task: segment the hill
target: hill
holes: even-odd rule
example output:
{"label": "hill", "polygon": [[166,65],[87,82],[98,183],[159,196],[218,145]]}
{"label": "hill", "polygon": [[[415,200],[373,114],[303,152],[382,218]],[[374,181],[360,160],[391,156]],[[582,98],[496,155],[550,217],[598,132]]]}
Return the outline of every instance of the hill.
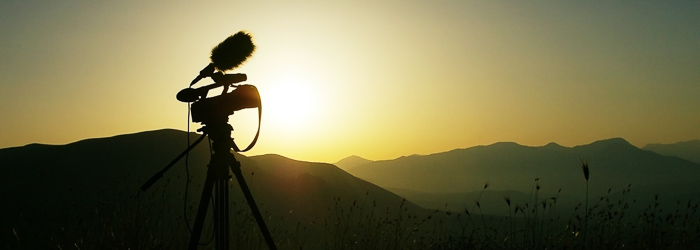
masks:
{"label": "hill", "polygon": [[[188,243],[187,222],[192,223],[201,192],[210,152],[206,142],[201,143],[190,152],[188,170],[191,181],[186,192],[185,181],[185,159],[181,160],[147,191],[140,191],[141,184],[162,168],[187,147],[187,136],[192,142],[200,135],[167,129],[104,138],[83,140],[65,145],[46,145],[34,144],[0,150],[0,196],[3,200],[3,211],[0,215],[0,245],[39,249],[49,246],[76,244],[76,240],[88,246],[86,242],[113,238],[117,241],[136,240],[150,244],[163,243],[162,235],[171,235],[168,248],[182,248],[177,244]],[[275,155],[247,157],[236,153],[236,158],[241,162],[244,175],[273,235],[287,232],[295,227],[313,227],[338,218],[334,213],[355,203],[357,207],[366,205],[388,211],[388,207],[398,207],[401,203],[408,211],[425,212],[421,208],[377,186],[352,176],[330,164],[301,162]],[[232,229],[240,233],[256,232],[257,227],[251,219],[247,206],[234,178],[231,187]],[[89,238],[79,239],[75,237],[111,231],[110,235],[93,235]],[[311,236],[307,241],[316,242],[320,236]],[[145,245],[146,249],[163,245]],[[309,232],[322,233],[317,228]],[[252,237],[239,236],[241,240]]]}
{"label": "hill", "polygon": [[672,144],[648,144],[641,149],[652,151],[662,155],[679,157],[700,164],[700,140],[692,140],[690,141],[680,142]]}
{"label": "hill", "polygon": [[373,162],[373,161],[357,156],[353,155],[345,158],[333,164],[334,165],[346,171],[349,169],[366,164]]}

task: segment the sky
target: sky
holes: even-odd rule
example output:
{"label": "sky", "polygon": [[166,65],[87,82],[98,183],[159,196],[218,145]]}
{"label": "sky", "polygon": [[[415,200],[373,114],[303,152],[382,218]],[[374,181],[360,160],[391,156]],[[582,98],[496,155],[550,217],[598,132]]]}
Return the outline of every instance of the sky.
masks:
{"label": "sky", "polygon": [[[620,136],[636,146],[700,139],[700,1],[353,1],[87,1],[0,1],[0,149],[33,143],[64,144],[80,140],[168,128],[188,130],[187,105],[174,98],[208,64],[211,49],[229,36],[243,29],[253,35],[257,51],[240,67],[226,73],[244,73],[261,94],[263,106],[261,135],[256,147],[245,155],[278,154],[298,160],[333,163],[352,154],[373,160],[391,159],[406,155],[428,154],[504,141],[534,146],[555,142],[567,147]],[[235,141],[242,147],[252,139],[257,125],[256,109],[244,109],[230,115]],[[190,130],[197,130],[202,124],[190,123]],[[202,86],[213,81],[207,79],[194,86]]]}

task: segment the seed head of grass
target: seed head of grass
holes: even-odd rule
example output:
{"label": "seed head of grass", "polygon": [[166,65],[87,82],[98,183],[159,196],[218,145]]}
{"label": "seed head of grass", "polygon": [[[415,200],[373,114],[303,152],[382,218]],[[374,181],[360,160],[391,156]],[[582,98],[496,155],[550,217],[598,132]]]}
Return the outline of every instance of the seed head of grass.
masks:
{"label": "seed head of grass", "polygon": [[583,169],[584,176],[587,182],[589,179],[589,168],[588,164],[585,160],[581,159],[580,158],[581,165],[582,171]]}

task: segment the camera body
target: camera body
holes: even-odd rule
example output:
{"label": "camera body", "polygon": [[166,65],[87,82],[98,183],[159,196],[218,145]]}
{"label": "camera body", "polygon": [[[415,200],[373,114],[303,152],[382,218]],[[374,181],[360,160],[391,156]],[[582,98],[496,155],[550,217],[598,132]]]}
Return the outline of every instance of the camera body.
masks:
{"label": "camera body", "polygon": [[233,91],[214,97],[204,99],[194,102],[191,107],[192,119],[194,122],[205,123],[219,119],[225,118],[226,119],[236,111],[248,108],[259,108],[261,105],[261,99],[258,91],[256,87],[252,85],[238,85]]}

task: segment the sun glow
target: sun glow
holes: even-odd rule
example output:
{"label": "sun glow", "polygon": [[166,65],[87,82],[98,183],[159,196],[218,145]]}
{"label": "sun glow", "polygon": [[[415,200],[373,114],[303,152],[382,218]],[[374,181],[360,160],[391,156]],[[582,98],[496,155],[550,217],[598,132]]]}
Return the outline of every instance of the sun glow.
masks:
{"label": "sun glow", "polygon": [[318,103],[318,98],[317,94],[309,84],[302,80],[292,75],[283,77],[276,81],[274,85],[266,89],[266,93],[262,93],[263,111],[265,118],[276,130],[291,132],[300,132],[310,127],[316,119]]}

